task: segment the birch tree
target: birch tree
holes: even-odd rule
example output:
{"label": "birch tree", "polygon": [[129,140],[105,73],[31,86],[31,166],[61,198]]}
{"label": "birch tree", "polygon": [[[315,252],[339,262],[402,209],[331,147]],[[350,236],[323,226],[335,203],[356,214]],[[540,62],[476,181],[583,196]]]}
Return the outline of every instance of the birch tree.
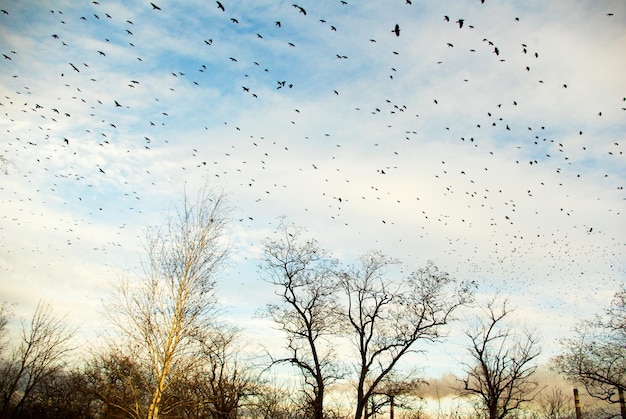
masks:
{"label": "birch tree", "polygon": [[146,256],[143,275],[132,279],[122,279],[116,291],[116,299],[107,306],[114,324],[132,352],[132,365],[140,364],[142,369],[137,371],[148,390],[147,407],[137,400],[136,414],[147,419],[156,419],[180,402],[166,397],[171,385],[181,380],[202,362],[202,343],[200,337],[205,335],[204,331],[211,328],[217,309],[215,290],[218,273],[224,265],[228,252],[226,233],[229,210],[223,194],[216,194],[204,188],[193,202],[186,194],[181,207],[175,215],[169,217],[161,228],[148,230],[146,244]]}

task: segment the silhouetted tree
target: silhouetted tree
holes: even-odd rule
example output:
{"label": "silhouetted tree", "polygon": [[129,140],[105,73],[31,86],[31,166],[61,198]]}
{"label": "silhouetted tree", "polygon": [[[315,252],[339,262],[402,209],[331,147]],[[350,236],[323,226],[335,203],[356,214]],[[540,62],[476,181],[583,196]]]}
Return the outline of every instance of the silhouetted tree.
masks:
{"label": "silhouetted tree", "polygon": [[536,399],[538,406],[538,412],[543,419],[575,419],[575,409],[573,399],[570,391],[570,396],[568,396],[560,389],[556,388],[552,388],[550,392],[543,392]]}
{"label": "silhouetted tree", "polygon": [[357,395],[355,415],[355,419],[363,418],[368,401],[401,358],[410,352],[418,351],[415,345],[419,340],[436,341],[443,337],[442,328],[452,320],[452,314],[458,307],[471,301],[473,285],[464,283],[458,284],[446,272],[440,271],[430,261],[427,266],[412,273],[406,278],[393,280],[387,276],[388,269],[399,263],[377,252],[373,252],[362,256],[360,266],[350,268],[341,274],[341,283],[347,298],[347,306],[345,316],[349,325],[351,338],[356,350]]}
{"label": "silhouetted tree", "polygon": [[503,419],[534,398],[540,385],[533,377],[537,368],[536,361],[541,352],[536,338],[528,331],[524,330],[517,334],[514,328],[503,325],[505,318],[510,312],[505,301],[499,310],[494,307],[495,303],[493,299],[484,310],[485,319],[480,318],[476,327],[465,333],[472,342],[468,350],[471,361],[465,364],[467,377],[461,381],[463,385],[459,388],[461,394],[468,396],[474,395],[478,397],[481,405],[489,419]]}
{"label": "silhouetted tree", "polygon": [[146,380],[150,375],[146,368],[135,359],[131,351],[118,348],[112,348],[106,351],[97,353],[89,363],[85,371],[86,378],[90,391],[97,396],[102,403],[101,412],[104,417],[123,417],[137,419],[145,418],[147,411],[146,407],[151,398],[150,385]]}
{"label": "silhouetted tree", "polygon": [[[16,340],[16,345],[8,349],[8,355],[3,353],[0,368],[0,417],[8,418],[17,416],[34,395],[34,390],[63,369],[67,362],[67,357],[73,349],[71,341],[74,335],[75,331],[69,327],[64,318],[55,316],[49,303],[39,302],[29,323],[22,322],[20,338]],[[5,326],[9,313],[5,311],[0,316],[0,330]]]}
{"label": "silhouetted tree", "polygon": [[395,419],[395,409],[398,407],[407,410],[413,410],[414,406],[413,400],[418,393],[424,381],[416,378],[412,378],[414,374],[409,374],[405,377],[399,377],[392,372],[385,377],[378,386],[370,398],[370,407],[366,416],[369,417],[378,413],[385,407],[389,406],[389,419]]}
{"label": "silhouetted tree", "polygon": [[303,231],[295,226],[286,224],[284,218],[279,225],[280,239],[265,241],[262,268],[266,275],[265,280],[275,286],[279,302],[268,305],[265,312],[287,336],[288,356],[272,360],[274,364],[287,363],[299,368],[307,388],[305,392],[310,410],[309,417],[315,419],[323,419],[323,403],[326,386],[343,375],[336,364],[333,346],[326,340],[338,333],[339,319],[339,312],[337,296],[338,283],[334,270],[337,262],[313,240],[302,238]]}
{"label": "silhouetted tree", "polygon": [[601,314],[590,320],[583,321],[576,326],[574,330],[576,336],[571,339],[566,339],[561,342],[564,352],[554,359],[555,368],[572,381],[583,384],[588,393],[593,397],[613,403],[620,403],[621,414],[622,418],[626,418],[626,408],[624,400],[624,392],[626,388],[626,287],[616,293],[609,307]]}
{"label": "silhouetted tree", "polygon": [[227,419],[236,418],[239,410],[250,398],[255,395],[260,384],[258,375],[251,366],[243,362],[239,354],[242,348],[238,341],[238,331],[232,327],[220,326],[207,333],[203,341],[203,353],[204,363],[197,373],[193,381],[195,390],[198,394],[197,399],[202,401],[201,405],[206,406],[210,417],[216,419]]}
{"label": "silhouetted tree", "polygon": [[297,406],[292,397],[293,391],[277,383],[266,383],[257,387],[254,397],[250,401],[245,407],[242,416],[254,419],[293,419],[297,417],[295,413]]}
{"label": "silhouetted tree", "polygon": [[7,337],[8,331],[7,326],[9,321],[12,316],[12,311],[11,313],[10,305],[6,302],[2,302],[0,305],[0,356],[4,357],[4,352],[6,348],[7,342]]}
{"label": "silhouetted tree", "polygon": [[47,376],[34,387],[30,397],[25,402],[21,410],[20,417],[43,419],[78,419],[103,418],[102,411],[102,405],[96,395],[90,389],[87,383],[85,374],[78,369],[59,370]]}

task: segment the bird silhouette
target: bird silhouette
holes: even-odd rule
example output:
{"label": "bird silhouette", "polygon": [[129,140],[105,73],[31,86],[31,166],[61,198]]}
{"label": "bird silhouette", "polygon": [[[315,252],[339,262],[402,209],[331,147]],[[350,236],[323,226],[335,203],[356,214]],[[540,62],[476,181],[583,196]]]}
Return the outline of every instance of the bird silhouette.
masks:
{"label": "bird silhouette", "polygon": [[396,24],[393,30],[392,31],[398,38],[400,35],[400,29],[399,24]]}

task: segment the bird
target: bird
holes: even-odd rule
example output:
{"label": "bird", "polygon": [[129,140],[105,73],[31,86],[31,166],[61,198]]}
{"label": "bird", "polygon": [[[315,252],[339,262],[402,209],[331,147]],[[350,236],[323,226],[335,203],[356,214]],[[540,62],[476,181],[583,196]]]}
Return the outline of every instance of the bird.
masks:
{"label": "bird", "polygon": [[396,24],[394,28],[391,32],[395,33],[395,34],[398,38],[400,35],[400,29],[399,24]]}
{"label": "bird", "polygon": [[216,1],[217,5],[218,8],[225,12],[225,9],[223,5],[220,1]]}
{"label": "bird", "polygon": [[150,3],[154,11],[155,10],[161,10],[161,8],[153,3],[152,2]]}
{"label": "bird", "polygon": [[462,28],[464,23],[464,19],[460,19],[455,22],[459,24],[459,28]]}
{"label": "bird", "polygon": [[296,4],[292,4],[293,7],[299,9],[299,12],[303,14],[304,15],[306,15],[307,14],[305,9],[302,7]]}

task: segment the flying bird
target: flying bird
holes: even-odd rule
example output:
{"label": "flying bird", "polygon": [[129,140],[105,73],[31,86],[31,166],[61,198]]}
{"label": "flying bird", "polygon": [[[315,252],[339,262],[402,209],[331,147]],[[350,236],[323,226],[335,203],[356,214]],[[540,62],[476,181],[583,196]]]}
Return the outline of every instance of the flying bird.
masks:
{"label": "flying bird", "polygon": [[398,24],[397,23],[392,31],[398,38],[400,35],[400,28]]}
{"label": "flying bird", "polygon": [[296,4],[292,4],[293,7],[299,9],[299,12],[305,15],[307,14],[305,9],[302,7]]}
{"label": "flying bird", "polygon": [[153,3],[150,3],[153,8],[153,10],[161,10],[161,8]]}
{"label": "flying bird", "polygon": [[223,5],[220,1],[216,1],[217,5],[218,8],[225,12],[225,9]]}

